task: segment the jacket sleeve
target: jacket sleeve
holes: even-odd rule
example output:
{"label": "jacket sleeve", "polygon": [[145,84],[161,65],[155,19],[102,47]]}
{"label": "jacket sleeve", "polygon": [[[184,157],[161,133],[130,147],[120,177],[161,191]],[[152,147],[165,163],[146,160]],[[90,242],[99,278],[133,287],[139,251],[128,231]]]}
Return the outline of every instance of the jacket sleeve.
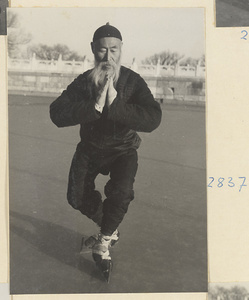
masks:
{"label": "jacket sleeve", "polygon": [[92,102],[88,93],[87,94],[86,82],[86,78],[84,78],[82,74],[74,80],[50,106],[50,117],[54,124],[60,127],[72,126],[75,125],[82,124],[96,120],[100,118],[100,114],[96,111],[94,106],[95,104],[93,100]]}
{"label": "jacket sleeve", "polygon": [[124,125],[130,129],[140,132],[150,132],[154,130],[159,126],[161,121],[162,113],[159,103],[155,101],[153,96],[145,81],[140,77],[139,78],[135,86],[135,91],[132,97],[132,101],[128,101],[128,103],[126,103],[119,98],[119,94],[115,99],[109,109],[108,118],[114,121],[114,122],[118,122]]}

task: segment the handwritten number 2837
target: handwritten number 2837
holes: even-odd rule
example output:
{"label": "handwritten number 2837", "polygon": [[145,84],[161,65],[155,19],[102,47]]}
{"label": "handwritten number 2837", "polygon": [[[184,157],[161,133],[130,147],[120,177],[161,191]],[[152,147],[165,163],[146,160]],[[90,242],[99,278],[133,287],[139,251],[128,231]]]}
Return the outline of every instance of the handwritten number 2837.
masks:
{"label": "handwritten number 2837", "polygon": [[246,30],[242,30],[241,33],[244,35],[240,38],[246,40],[247,40],[246,35],[247,37],[248,33]]}
{"label": "handwritten number 2837", "polygon": [[[221,188],[227,186],[231,188],[235,187],[236,186],[234,181],[232,177],[228,177],[228,179],[221,177],[219,177],[215,183],[215,177],[209,177],[210,181],[208,185],[209,188],[213,188],[213,186],[218,186],[216,187]],[[246,177],[238,177],[239,180],[240,178],[239,192],[241,192],[242,188],[248,186],[244,183],[246,182]]]}

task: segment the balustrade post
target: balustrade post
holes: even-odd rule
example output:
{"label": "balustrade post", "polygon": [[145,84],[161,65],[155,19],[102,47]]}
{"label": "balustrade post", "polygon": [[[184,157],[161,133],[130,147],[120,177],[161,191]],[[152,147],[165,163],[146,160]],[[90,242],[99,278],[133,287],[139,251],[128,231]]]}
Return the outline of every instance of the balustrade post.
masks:
{"label": "balustrade post", "polygon": [[200,74],[201,61],[199,60],[196,67],[195,72],[195,77],[198,77]]}
{"label": "balustrade post", "polygon": [[174,76],[178,76],[179,74],[179,62],[176,62],[174,70]]}
{"label": "balustrade post", "polygon": [[30,66],[32,71],[33,71],[37,70],[37,66],[36,53],[33,53],[31,61],[31,66]]}
{"label": "balustrade post", "polygon": [[157,77],[161,75],[161,70],[160,57],[157,62],[156,69],[156,75]]}
{"label": "balustrade post", "polygon": [[55,71],[56,69],[56,63],[53,58],[51,61],[51,71]]}
{"label": "balustrade post", "polygon": [[133,59],[131,67],[131,71],[132,70],[135,72],[137,72],[138,68],[138,66],[136,62],[136,60],[134,57]]}
{"label": "balustrade post", "polygon": [[89,67],[88,65],[88,61],[86,57],[87,56],[84,56],[83,63],[83,72],[87,71]]}
{"label": "balustrade post", "polygon": [[57,63],[57,71],[61,71],[62,69],[62,54],[59,54],[59,57]]}
{"label": "balustrade post", "polygon": [[73,59],[72,64],[72,68],[71,72],[74,73],[75,69],[75,59]]}

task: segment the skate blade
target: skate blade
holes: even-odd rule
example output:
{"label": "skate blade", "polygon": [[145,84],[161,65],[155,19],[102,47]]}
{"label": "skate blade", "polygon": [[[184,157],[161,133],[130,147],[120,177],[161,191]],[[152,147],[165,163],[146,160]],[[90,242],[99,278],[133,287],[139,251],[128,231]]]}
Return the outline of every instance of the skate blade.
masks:
{"label": "skate blade", "polygon": [[102,273],[107,283],[111,282],[110,281],[111,274],[111,270],[103,272]]}
{"label": "skate blade", "polygon": [[98,264],[98,266],[103,276],[107,283],[111,282],[110,281],[113,264],[112,261],[108,260],[103,260],[102,262]]}
{"label": "skate blade", "polygon": [[89,254],[87,253],[92,253],[92,249],[86,246],[85,243],[86,238],[83,237],[82,240],[81,244],[80,255]]}

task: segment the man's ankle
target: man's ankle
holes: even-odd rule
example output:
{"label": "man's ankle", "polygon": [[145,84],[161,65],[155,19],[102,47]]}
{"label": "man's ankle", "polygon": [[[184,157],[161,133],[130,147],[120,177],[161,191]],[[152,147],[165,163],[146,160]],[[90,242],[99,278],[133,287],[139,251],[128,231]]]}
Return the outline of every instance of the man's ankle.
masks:
{"label": "man's ankle", "polygon": [[101,231],[100,231],[102,235],[111,237],[113,233],[114,232],[106,231],[105,231],[101,229]]}

